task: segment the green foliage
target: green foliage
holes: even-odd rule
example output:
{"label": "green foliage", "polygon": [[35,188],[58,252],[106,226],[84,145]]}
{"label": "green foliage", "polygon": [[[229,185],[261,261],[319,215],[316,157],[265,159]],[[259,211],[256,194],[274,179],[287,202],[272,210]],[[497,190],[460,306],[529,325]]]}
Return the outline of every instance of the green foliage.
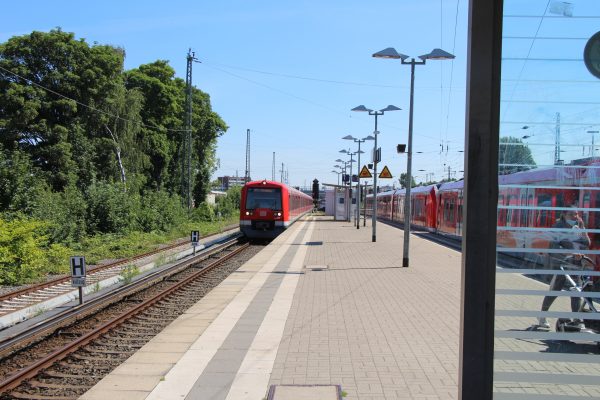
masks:
{"label": "green foliage", "polygon": [[[406,180],[407,174],[405,173],[401,173],[400,176],[399,181],[401,188],[405,188],[406,184]],[[411,188],[416,187],[417,185],[413,175],[411,178]]]}
{"label": "green foliage", "polygon": [[128,284],[132,282],[133,278],[134,278],[140,274],[140,271],[138,267],[134,265],[126,265],[121,272],[118,280],[124,284]]}
{"label": "green foliage", "polygon": [[211,205],[203,201],[197,208],[193,210],[193,215],[192,219],[195,221],[211,222],[216,220],[215,211]]}
{"label": "green foliage", "polygon": [[21,217],[10,220],[0,218],[0,284],[13,284],[33,281],[48,273],[64,273],[68,268],[68,262],[69,250],[62,245],[49,243],[47,234],[48,224],[38,220]]}
{"label": "green foliage", "polygon": [[175,195],[170,195],[164,191],[147,190],[142,197],[141,208],[139,215],[139,221],[140,227],[144,232],[157,231],[168,231],[171,227],[182,223],[187,216],[185,211],[181,205],[181,200],[179,196]]}
{"label": "green foliage", "polygon": [[122,184],[113,184],[102,182],[98,182],[89,188],[87,195],[88,212],[88,216],[87,220],[91,231],[101,233],[123,233],[130,232],[138,228],[136,214],[140,208],[140,200],[139,196],[129,192],[125,192]]}
{"label": "green foliage", "polygon": [[[519,138],[508,136],[504,137],[501,137],[499,141],[499,175],[508,174],[528,170],[535,167],[536,165],[529,147]],[[521,164],[517,166],[513,164]]]}
{"label": "green foliage", "polygon": [[241,197],[241,186],[234,186],[229,189],[226,196],[222,197],[218,197],[216,200],[216,212],[219,213],[220,212],[222,217],[225,218],[234,217],[232,216],[238,217],[239,213]]}
{"label": "green foliage", "polygon": [[[182,207],[179,197],[182,173],[182,139],[185,117],[185,81],[175,77],[175,70],[163,59],[124,72],[125,50],[118,47],[89,43],[57,28],[48,32],[36,32],[11,38],[0,45],[0,114],[0,212],[4,217],[3,224],[16,223],[2,229],[2,249],[0,255],[0,283],[28,281],[54,269],[48,263],[65,257],[66,246],[76,249],[90,249],[91,259],[118,254],[132,254],[189,226],[187,210]],[[197,208],[191,215],[192,222],[215,221],[215,210],[225,218],[235,215],[240,203],[233,196],[214,208],[203,203],[210,186],[209,178],[215,168],[216,139],[228,129],[225,123],[212,109],[209,95],[193,87],[192,144],[192,191]]]}

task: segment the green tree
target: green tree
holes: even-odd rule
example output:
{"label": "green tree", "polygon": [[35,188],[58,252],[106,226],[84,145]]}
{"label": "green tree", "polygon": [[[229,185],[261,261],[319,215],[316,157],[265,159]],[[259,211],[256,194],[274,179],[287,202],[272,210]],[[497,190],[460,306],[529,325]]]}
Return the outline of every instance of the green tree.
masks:
{"label": "green tree", "polygon": [[519,138],[508,136],[500,137],[499,150],[499,175],[508,174],[516,172],[528,170],[535,167],[536,165],[529,147]]}
{"label": "green tree", "polygon": [[[401,186],[401,188],[405,188],[406,186],[406,180],[407,174],[405,173],[401,173],[400,175],[399,182]],[[411,188],[416,187],[417,185],[413,175],[411,178]]]}
{"label": "green tree", "polygon": [[61,190],[71,182],[89,182],[96,170],[93,161],[94,149],[88,138],[103,125],[103,117],[96,112],[82,107],[78,102],[99,109],[104,108],[105,100],[111,97],[114,88],[120,84],[124,55],[122,50],[109,46],[95,45],[91,47],[82,39],[77,41],[73,34],[56,29],[47,33],[39,32],[13,37],[0,46],[0,105],[0,143],[9,151],[20,149],[29,153],[34,166],[44,174],[44,178],[54,190]]}

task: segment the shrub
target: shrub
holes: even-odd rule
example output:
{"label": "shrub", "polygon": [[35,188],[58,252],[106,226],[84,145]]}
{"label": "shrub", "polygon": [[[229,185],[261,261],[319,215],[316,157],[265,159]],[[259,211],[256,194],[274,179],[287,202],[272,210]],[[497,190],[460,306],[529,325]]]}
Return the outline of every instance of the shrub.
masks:
{"label": "shrub", "polygon": [[30,218],[20,217],[10,220],[0,218],[0,284],[19,284],[33,281],[48,273],[66,273],[68,269],[68,263],[69,249],[59,244],[50,244],[48,238],[49,223]]}
{"label": "shrub", "polygon": [[122,184],[115,184],[104,182],[98,182],[89,187],[87,194],[88,210],[88,218],[90,233],[119,233],[123,234],[138,229],[136,214],[140,209],[140,197],[136,194],[124,191]]}
{"label": "shrub", "polygon": [[146,191],[141,198],[141,209],[139,213],[139,224],[143,232],[160,231],[165,232],[174,226],[182,223],[186,217],[186,213],[181,204],[180,197],[176,195],[170,195],[163,191]]}

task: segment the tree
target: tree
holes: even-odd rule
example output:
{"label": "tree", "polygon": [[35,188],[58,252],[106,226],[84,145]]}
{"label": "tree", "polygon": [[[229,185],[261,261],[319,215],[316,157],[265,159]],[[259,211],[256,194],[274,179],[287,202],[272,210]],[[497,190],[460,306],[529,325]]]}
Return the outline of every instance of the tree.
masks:
{"label": "tree", "polygon": [[61,190],[70,183],[90,181],[96,171],[92,160],[95,150],[88,137],[99,130],[105,117],[77,103],[86,104],[101,110],[115,87],[120,85],[124,54],[122,50],[109,46],[95,45],[91,47],[83,40],[75,40],[74,34],[55,29],[48,33],[38,32],[10,38],[7,42],[0,45],[0,102],[0,143],[9,151],[20,149],[30,154],[33,165],[43,173],[46,180],[54,190]]}
{"label": "tree", "polygon": [[[401,186],[401,188],[405,188],[406,186],[406,180],[407,174],[405,173],[401,173],[400,175],[399,182]],[[416,187],[417,185],[413,175],[411,178],[411,188]]]}
{"label": "tree", "polygon": [[516,172],[523,171],[535,168],[536,164],[533,158],[531,151],[527,145],[519,138],[508,136],[500,137],[499,150],[499,168],[498,170],[500,175],[508,174]]}

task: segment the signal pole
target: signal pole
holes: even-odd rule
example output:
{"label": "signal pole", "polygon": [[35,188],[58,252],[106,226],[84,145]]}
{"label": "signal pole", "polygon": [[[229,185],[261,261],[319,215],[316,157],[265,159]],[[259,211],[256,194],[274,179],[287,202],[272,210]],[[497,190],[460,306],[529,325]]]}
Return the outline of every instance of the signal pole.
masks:
{"label": "signal pole", "polygon": [[245,181],[246,183],[250,181],[250,129],[247,129],[247,133],[246,154],[246,162]]}

